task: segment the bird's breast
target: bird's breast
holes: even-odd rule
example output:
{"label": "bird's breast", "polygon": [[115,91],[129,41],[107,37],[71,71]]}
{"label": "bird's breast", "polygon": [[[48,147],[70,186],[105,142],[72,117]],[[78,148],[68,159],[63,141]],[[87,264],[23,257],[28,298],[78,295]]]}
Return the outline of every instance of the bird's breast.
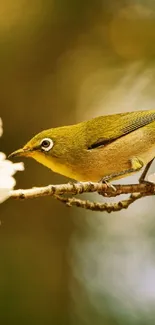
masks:
{"label": "bird's breast", "polygon": [[32,159],[33,158],[40,163],[45,166],[52,170],[54,172],[65,176],[71,178],[76,179],[75,171],[74,173],[72,169],[72,168],[62,163],[56,158],[44,155],[44,154],[37,152],[36,152],[32,155]]}

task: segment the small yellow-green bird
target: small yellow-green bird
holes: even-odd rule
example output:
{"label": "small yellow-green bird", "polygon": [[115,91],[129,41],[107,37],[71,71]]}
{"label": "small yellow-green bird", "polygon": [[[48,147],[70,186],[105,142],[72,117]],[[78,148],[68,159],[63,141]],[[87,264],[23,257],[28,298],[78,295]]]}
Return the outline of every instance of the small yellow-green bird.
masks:
{"label": "small yellow-green bird", "polygon": [[123,177],[140,170],[145,166],[146,167],[139,181],[143,181],[146,174],[155,156],[155,110],[144,110],[97,117],[77,124],[49,129],[43,131],[36,135],[22,148],[12,153],[9,157],[20,156],[31,157],[49,168],[55,172],[61,174],[78,181],[106,181]]}

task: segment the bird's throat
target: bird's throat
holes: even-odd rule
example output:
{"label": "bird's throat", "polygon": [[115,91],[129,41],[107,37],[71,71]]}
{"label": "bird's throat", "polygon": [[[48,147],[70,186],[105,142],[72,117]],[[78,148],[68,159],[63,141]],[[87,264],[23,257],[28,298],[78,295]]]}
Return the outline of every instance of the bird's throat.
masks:
{"label": "bird's throat", "polygon": [[33,158],[37,161],[50,169],[55,172],[70,178],[72,178],[76,179],[75,176],[72,171],[69,167],[61,163],[57,160],[57,158],[50,157],[46,156],[43,154],[38,152],[34,152],[31,156]]}

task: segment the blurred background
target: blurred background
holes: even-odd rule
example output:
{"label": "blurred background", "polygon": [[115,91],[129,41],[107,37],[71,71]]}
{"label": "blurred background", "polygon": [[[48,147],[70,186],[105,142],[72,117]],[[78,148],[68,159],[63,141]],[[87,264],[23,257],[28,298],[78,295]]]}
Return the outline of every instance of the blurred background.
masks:
{"label": "blurred background", "polygon": [[[0,141],[0,150],[8,154],[21,146],[37,133],[48,128],[75,123],[100,115],[134,110],[155,108],[155,2],[151,0],[121,0],[117,1],[113,0],[71,0],[6,0],[0,2],[0,115],[3,121],[4,133]],[[76,208],[67,208],[52,198],[47,197],[32,200],[22,201],[8,200],[0,206],[0,324],[45,325],[102,325],[155,324],[155,239],[154,198],[147,198],[133,204],[128,210],[112,214],[91,212]],[[54,173],[32,160],[24,160],[26,171],[17,174],[17,188],[26,188],[68,182],[66,178]],[[122,180],[123,182],[136,181],[136,178]],[[103,200],[95,195],[88,199]],[[151,170],[155,170],[155,163]]]}

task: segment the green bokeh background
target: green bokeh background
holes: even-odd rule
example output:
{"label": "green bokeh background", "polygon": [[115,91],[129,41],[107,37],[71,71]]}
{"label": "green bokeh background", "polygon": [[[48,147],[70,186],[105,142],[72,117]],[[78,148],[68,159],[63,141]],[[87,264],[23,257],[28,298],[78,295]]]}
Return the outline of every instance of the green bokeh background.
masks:
{"label": "green bokeh background", "polygon": [[[83,1],[59,0],[6,0],[0,2],[0,112],[4,127],[4,134],[0,140],[1,150],[7,154],[20,147],[34,135],[44,129],[78,122],[99,115],[123,111],[155,108],[155,5],[154,1],[110,0]],[[95,213],[76,208],[67,208],[51,198],[47,197],[32,200],[22,201],[8,200],[0,206],[0,324],[45,325],[69,325],[101,325],[155,324],[155,283],[154,236],[155,232],[154,209],[155,203],[152,197],[136,203],[126,211],[109,215],[105,213]],[[67,182],[66,178],[56,174],[31,160],[25,160],[25,171],[16,175],[17,188],[25,188]]]}

